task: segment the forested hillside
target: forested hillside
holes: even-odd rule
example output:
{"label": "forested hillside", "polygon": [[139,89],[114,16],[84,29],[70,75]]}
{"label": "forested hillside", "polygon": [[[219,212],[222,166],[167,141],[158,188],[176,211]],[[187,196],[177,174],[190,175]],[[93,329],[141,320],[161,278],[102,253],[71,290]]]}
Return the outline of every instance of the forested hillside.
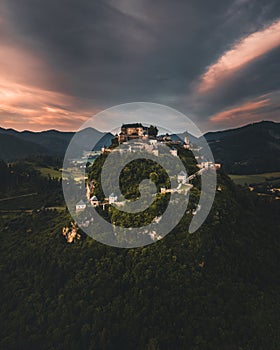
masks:
{"label": "forested hillside", "polygon": [[[20,132],[13,129],[6,129],[0,128],[0,159],[7,161],[13,161],[36,155],[41,155],[58,156],[63,157],[70,142],[75,133],[73,132],[63,132],[55,130],[50,130],[39,132],[24,131]],[[110,146],[113,135],[109,133],[103,133],[93,128],[88,128],[78,131],[79,137],[75,139],[78,140],[76,146],[78,155],[84,150],[93,150],[91,149],[99,150],[104,146]]]}
{"label": "forested hillside", "polygon": [[216,161],[222,163],[226,172],[233,174],[251,174],[280,171],[280,123],[277,123],[269,121],[264,121],[258,123],[250,124],[240,128],[227,130],[216,132],[210,132],[204,135],[210,146]]}
{"label": "forested hillside", "polygon": [[280,290],[279,286],[280,274],[279,265],[280,233],[279,201],[263,198],[236,188],[226,175],[220,174],[219,179],[220,189],[217,193],[213,209],[206,222],[199,231],[191,235],[187,233],[187,222],[184,217],[177,228],[161,241],[143,248],[133,249],[109,248],[85,236],[70,245],[61,234],[62,226],[68,225],[71,220],[67,211],[43,210],[13,216],[2,212],[0,221],[1,241],[2,300],[1,315],[1,349],[194,349],[198,350],[221,349],[278,349],[280,341],[279,322]]}
{"label": "forested hillside", "polygon": [[29,141],[23,140],[11,135],[1,134],[0,132],[0,159],[7,161],[13,161],[24,158],[31,155],[44,154],[48,153],[47,149],[35,143]]}
{"label": "forested hillside", "polygon": [[[250,124],[240,128],[214,132],[209,132],[204,135],[210,146],[216,161],[222,163],[225,171],[231,174],[251,174],[280,171],[280,124],[268,121]],[[62,132],[55,130],[51,130],[40,132],[33,132],[27,131],[19,132],[12,129],[6,129],[0,128],[0,158],[8,161],[12,161],[25,158],[25,157],[38,154],[43,155],[54,155],[63,157],[70,141],[74,135],[74,132]],[[109,146],[113,137],[112,133],[103,133],[93,128],[88,128],[83,130],[79,131],[79,137],[75,139],[80,141],[76,146],[78,156],[84,150],[88,150],[92,149],[99,150],[104,146]],[[172,140],[184,140],[186,134],[193,145],[197,142],[197,138],[188,133],[183,133],[176,135],[171,135]]]}

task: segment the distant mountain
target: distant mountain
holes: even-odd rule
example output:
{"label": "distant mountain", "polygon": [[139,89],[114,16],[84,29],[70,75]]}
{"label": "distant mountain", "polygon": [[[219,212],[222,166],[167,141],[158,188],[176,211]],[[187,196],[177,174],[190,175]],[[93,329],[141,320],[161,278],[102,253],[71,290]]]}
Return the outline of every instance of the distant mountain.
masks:
{"label": "distant mountain", "polygon": [[215,160],[222,163],[226,172],[234,174],[250,174],[276,171],[280,171],[280,123],[277,123],[269,121],[262,121],[264,122],[255,123],[239,128],[215,132],[210,132],[204,135],[212,150]]}
{"label": "distant mountain", "polygon": [[[280,123],[266,121],[250,124],[239,128],[207,133],[204,135],[212,150],[215,160],[222,163],[226,172],[234,174],[250,174],[276,171],[280,171]],[[0,158],[7,161],[24,158],[28,155],[40,154],[57,155],[63,157],[70,141],[75,133],[73,132],[62,132],[55,130],[51,130],[40,132],[35,132],[25,131],[21,132],[11,129],[6,129],[0,128]],[[81,150],[99,150],[104,146],[109,146],[113,137],[112,133],[103,133],[93,128],[87,128],[78,132],[79,137],[75,139],[76,145],[77,155],[81,154]],[[170,135],[173,140],[184,140],[185,135],[187,135],[191,143],[196,143],[198,139],[191,135],[185,133]]]}
{"label": "distant mountain", "polygon": [[[78,135],[73,142],[75,142],[76,146],[76,155],[74,156],[78,156],[83,153],[84,150],[90,151],[91,150],[100,150],[103,146],[107,147],[111,145],[111,140],[113,137],[113,135],[109,133],[103,133],[93,128],[87,128],[77,132]],[[65,151],[70,141],[70,139],[66,146]],[[74,132],[73,135],[74,137]]]}
{"label": "distant mountain", "polygon": [[24,140],[16,137],[12,135],[7,135],[0,132],[0,159],[7,161],[12,161],[24,158],[28,156],[40,154],[48,154],[48,150],[42,146],[35,143]]}
{"label": "distant mountain", "polygon": [[103,147],[105,146],[106,147],[110,146],[112,142],[112,140],[114,137],[114,135],[110,133],[105,133],[99,140],[95,145],[94,148],[94,150],[99,150]]}
{"label": "distant mountain", "polygon": [[[1,147],[0,152],[0,159],[3,159],[7,161],[24,158],[26,155],[43,154],[63,156],[72,138],[76,134],[73,132],[62,132],[55,130],[51,130],[39,132],[24,131],[20,132],[13,129],[6,129],[0,128],[0,136],[4,146],[4,136],[8,136],[5,139],[5,147]],[[77,148],[77,155],[82,150],[93,150],[91,149],[99,150],[104,146],[110,146],[113,135],[109,133],[103,133],[93,128],[87,128],[78,132],[79,136],[76,138]],[[12,144],[8,147],[9,135]],[[17,145],[22,145],[22,149]]]}
{"label": "distant mountain", "polygon": [[35,132],[27,131],[19,132],[12,129],[7,129],[3,133],[11,135],[25,141],[32,142],[41,146],[47,149],[49,154],[55,154],[59,155],[65,153],[67,146],[74,134],[75,133],[69,132],[60,132],[55,130],[51,130],[40,132]]}

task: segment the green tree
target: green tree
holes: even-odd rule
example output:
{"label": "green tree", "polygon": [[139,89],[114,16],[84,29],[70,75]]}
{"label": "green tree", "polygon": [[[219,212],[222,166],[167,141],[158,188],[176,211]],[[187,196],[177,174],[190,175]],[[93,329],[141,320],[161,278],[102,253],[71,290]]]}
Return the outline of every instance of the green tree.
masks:
{"label": "green tree", "polygon": [[158,174],[155,172],[151,172],[150,175],[150,180],[155,183],[157,183],[159,178]]}
{"label": "green tree", "polygon": [[158,130],[156,126],[150,125],[150,127],[148,129],[148,135],[154,137],[156,137],[158,133]]}

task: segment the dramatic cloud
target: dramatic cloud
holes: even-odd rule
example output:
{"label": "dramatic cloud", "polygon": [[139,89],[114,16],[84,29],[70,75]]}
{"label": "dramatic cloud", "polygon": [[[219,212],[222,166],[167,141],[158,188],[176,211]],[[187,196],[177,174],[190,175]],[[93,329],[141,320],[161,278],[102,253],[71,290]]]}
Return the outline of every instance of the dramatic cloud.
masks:
{"label": "dramatic cloud", "polygon": [[[0,5],[1,14],[0,19],[0,126],[31,129],[57,128],[74,131],[86,117],[100,110],[118,104],[137,101],[161,103],[177,109],[193,118],[204,130],[227,127],[229,118],[222,118],[220,122],[210,119],[214,116],[250,101],[257,101],[260,96],[272,94],[279,90],[279,69],[280,51],[279,47],[280,3],[276,0],[223,0],[214,0],[210,2],[191,0],[186,1],[176,0],[103,0],[99,1],[71,0],[62,3],[54,0],[3,0]],[[262,119],[277,119],[276,112],[271,113],[271,108],[277,109],[276,103],[271,100],[261,108]],[[261,117],[251,110],[244,120],[253,121]],[[244,121],[235,114],[230,123],[237,125]],[[106,126],[96,123],[95,128]]]}
{"label": "dramatic cloud", "polygon": [[79,99],[69,95],[54,90],[60,79],[55,73],[53,69],[47,65],[42,56],[38,53],[32,52],[28,46],[23,44],[15,35],[10,25],[5,19],[0,18],[0,26],[2,33],[6,34],[0,44],[0,119],[2,127],[15,128],[19,130],[27,129],[38,130],[48,128],[52,125],[56,128],[66,129],[71,129],[78,126],[92,114],[88,111],[85,111]]}
{"label": "dramatic cloud", "polygon": [[18,84],[7,81],[0,80],[0,115],[2,127],[11,127],[20,130],[26,129],[41,130],[52,126],[65,130],[76,128],[92,114],[83,110],[81,106],[79,107],[80,102],[76,98],[55,92]]}
{"label": "dramatic cloud", "polygon": [[218,125],[220,124],[228,127],[233,126],[239,125],[243,125],[252,121],[252,119],[255,121],[259,121],[263,120],[263,114],[270,115],[271,119],[275,120],[280,121],[280,117],[279,113],[280,107],[280,91],[274,93],[261,96],[257,98],[243,103],[237,106],[234,106],[218,113],[210,117],[210,121]]}
{"label": "dramatic cloud", "polygon": [[280,45],[280,20],[262,30],[249,35],[241,40],[221,56],[216,63],[210,66],[202,77],[201,82],[198,88],[198,92],[202,93],[206,92],[233,75],[236,71],[247,65],[252,61],[272,50]]}

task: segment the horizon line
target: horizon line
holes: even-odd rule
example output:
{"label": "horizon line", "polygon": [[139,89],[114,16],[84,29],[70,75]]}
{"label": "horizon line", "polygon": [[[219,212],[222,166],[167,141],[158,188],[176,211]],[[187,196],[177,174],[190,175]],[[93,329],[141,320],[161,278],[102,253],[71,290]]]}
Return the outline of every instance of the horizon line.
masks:
{"label": "horizon line", "polygon": [[[26,132],[37,133],[48,132],[52,131],[62,133],[76,133],[83,130],[89,129],[93,129],[101,133],[110,133],[110,131],[102,131],[96,128],[92,127],[86,127],[82,129],[73,130],[69,130],[49,129],[36,130],[26,129],[19,130],[14,128],[5,128],[0,126],[0,130],[7,130],[5,131],[11,130],[20,133]],[[272,120],[259,120],[261,121],[257,121],[249,123],[241,124],[235,127],[231,127],[222,129],[213,130],[209,130],[202,133],[205,134],[211,132],[221,132],[230,130],[237,129],[251,125],[263,123],[267,122],[268,123],[280,124],[280,122]],[[183,131],[181,132],[185,132],[187,131]],[[158,128],[158,125],[154,125],[157,126]]]}

